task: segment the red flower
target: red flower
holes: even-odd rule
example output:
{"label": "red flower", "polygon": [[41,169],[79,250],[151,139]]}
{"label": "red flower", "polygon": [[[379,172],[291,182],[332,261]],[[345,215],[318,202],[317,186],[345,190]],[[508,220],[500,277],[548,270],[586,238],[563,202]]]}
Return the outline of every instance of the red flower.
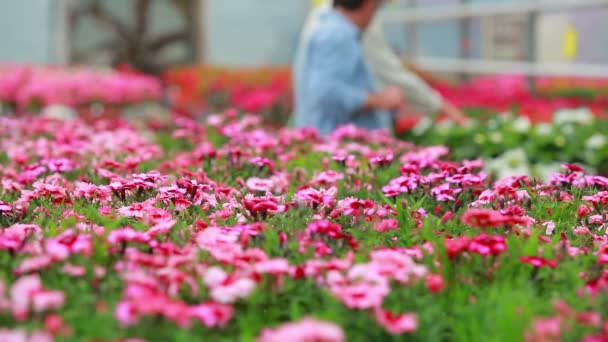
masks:
{"label": "red flower", "polygon": [[547,267],[556,268],[557,266],[557,261],[553,260],[549,260],[541,257],[531,256],[524,256],[520,258],[521,263],[526,263],[539,268],[549,266]]}
{"label": "red flower", "polygon": [[480,234],[472,239],[468,247],[469,252],[478,254],[483,255],[499,255],[507,249],[504,236],[493,236],[485,234]]}
{"label": "red flower", "polygon": [[471,240],[465,236],[461,236],[453,239],[447,239],[444,241],[447,253],[449,258],[452,259],[456,258],[458,255],[467,250]]}
{"label": "red flower", "polygon": [[574,173],[575,172],[583,172],[585,171],[584,168],[574,164],[563,164],[562,167],[570,173],[570,172]]}
{"label": "red flower", "polygon": [[478,228],[498,227],[508,225],[522,225],[527,226],[531,223],[527,218],[514,215],[505,215],[498,211],[487,209],[477,209],[473,208],[466,211],[462,217],[462,222],[470,226]]}
{"label": "red flower", "polygon": [[452,219],[455,215],[453,212],[449,211],[447,211],[443,216],[441,220],[441,222],[445,224],[447,222]]}
{"label": "red flower", "polygon": [[579,218],[582,218],[589,214],[591,212],[591,208],[583,204],[581,204],[578,208],[577,213]]}
{"label": "red flower", "polygon": [[378,324],[385,328],[388,332],[394,335],[400,335],[406,333],[411,333],[416,331],[418,326],[416,314],[414,313],[410,313],[399,315],[394,314],[388,311],[381,308],[374,309],[374,311]]}
{"label": "red flower", "polygon": [[426,285],[430,292],[434,293],[438,293],[442,291],[444,287],[444,283],[443,278],[441,275],[435,274],[429,274],[426,279]]}

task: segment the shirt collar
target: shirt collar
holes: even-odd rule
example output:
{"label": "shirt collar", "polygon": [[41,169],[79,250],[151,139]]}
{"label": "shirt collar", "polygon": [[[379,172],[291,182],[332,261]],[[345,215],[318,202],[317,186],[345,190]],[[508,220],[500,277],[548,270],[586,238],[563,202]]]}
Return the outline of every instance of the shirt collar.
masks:
{"label": "shirt collar", "polygon": [[354,35],[359,39],[363,38],[362,37],[362,30],[342,14],[336,10],[332,8],[325,14],[330,17],[334,20],[339,21],[343,26],[344,24],[344,28],[348,30],[348,33],[352,33]]}

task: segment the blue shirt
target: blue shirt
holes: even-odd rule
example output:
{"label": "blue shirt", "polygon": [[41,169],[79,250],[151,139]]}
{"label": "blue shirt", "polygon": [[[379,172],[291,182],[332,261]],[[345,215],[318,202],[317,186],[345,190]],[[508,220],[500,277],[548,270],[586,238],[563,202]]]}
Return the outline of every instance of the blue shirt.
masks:
{"label": "blue shirt", "polygon": [[321,15],[316,26],[308,37],[303,37],[294,65],[295,115],[294,124],[298,127],[311,127],[317,129],[324,137],[340,126],[350,124],[370,130],[379,129],[392,129],[390,113],[383,111],[362,112],[362,109],[370,93],[376,91],[376,85],[364,59],[361,41],[362,34],[361,30],[340,13],[332,9]]}

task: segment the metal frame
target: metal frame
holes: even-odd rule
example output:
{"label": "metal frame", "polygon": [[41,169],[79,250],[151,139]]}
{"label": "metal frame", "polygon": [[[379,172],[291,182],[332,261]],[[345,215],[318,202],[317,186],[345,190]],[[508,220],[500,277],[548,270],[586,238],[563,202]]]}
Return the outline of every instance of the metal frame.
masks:
{"label": "metal frame", "polygon": [[[513,73],[534,76],[550,75],[555,76],[579,76],[608,77],[608,65],[604,64],[564,63],[537,63],[536,56],[536,23],[540,14],[544,13],[576,9],[608,8],[608,0],[528,0],[512,3],[474,4],[467,0],[462,0],[460,5],[452,5],[434,6],[430,8],[421,8],[409,7],[382,14],[382,20],[386,23],[404,23],[415,28],[417,23],[461,19],[461,37],[463,41],[470,38],[470,19],[475,18],[481,18],[514,14],[530,15],[531,25],[528,37],[529,54],[527,62],[493,60],[489,59],[471,59],[470,55],[465,46],[461,47],[460,59],[423,57],[410,53],[406,56],[418,65],[431,71],[465,74],[486,73]],[[417,44],[416,30],[408,36],[408,43],[415,48]]]}

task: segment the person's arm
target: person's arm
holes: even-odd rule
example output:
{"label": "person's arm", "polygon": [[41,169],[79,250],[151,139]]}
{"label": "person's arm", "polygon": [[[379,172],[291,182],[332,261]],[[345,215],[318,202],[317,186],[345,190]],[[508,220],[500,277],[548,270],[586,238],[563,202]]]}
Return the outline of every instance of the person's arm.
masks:
{"label": "person's arm", "polygon": [[393,85],[398,86],[403,89],[406,97],[408,106],[433,114],[442,111],[444,103],[442,97],[422,80],[414,74],[405,69],[400,59],[386,42],[382,25],[378,20],[374,20],[364,35],[363,46],[366,60],[369,65],[372,72],[379,82],[386,85]]}
{"label": "person's arm", "polygon": [[371,92],[367,89],[359,87],[346,81],[359,61],[360,47],[335,33],[333,34],[323,34],[312,38],[311,45],[311,60],[313,64],[310,70],[310,76],[315,89],[319,93],[320,101],[331,107],[343,109],[340,112],[350,115],[375,109],[391,110],[396,109],[401,102],[401,94],[396,95],[394,91]]}

